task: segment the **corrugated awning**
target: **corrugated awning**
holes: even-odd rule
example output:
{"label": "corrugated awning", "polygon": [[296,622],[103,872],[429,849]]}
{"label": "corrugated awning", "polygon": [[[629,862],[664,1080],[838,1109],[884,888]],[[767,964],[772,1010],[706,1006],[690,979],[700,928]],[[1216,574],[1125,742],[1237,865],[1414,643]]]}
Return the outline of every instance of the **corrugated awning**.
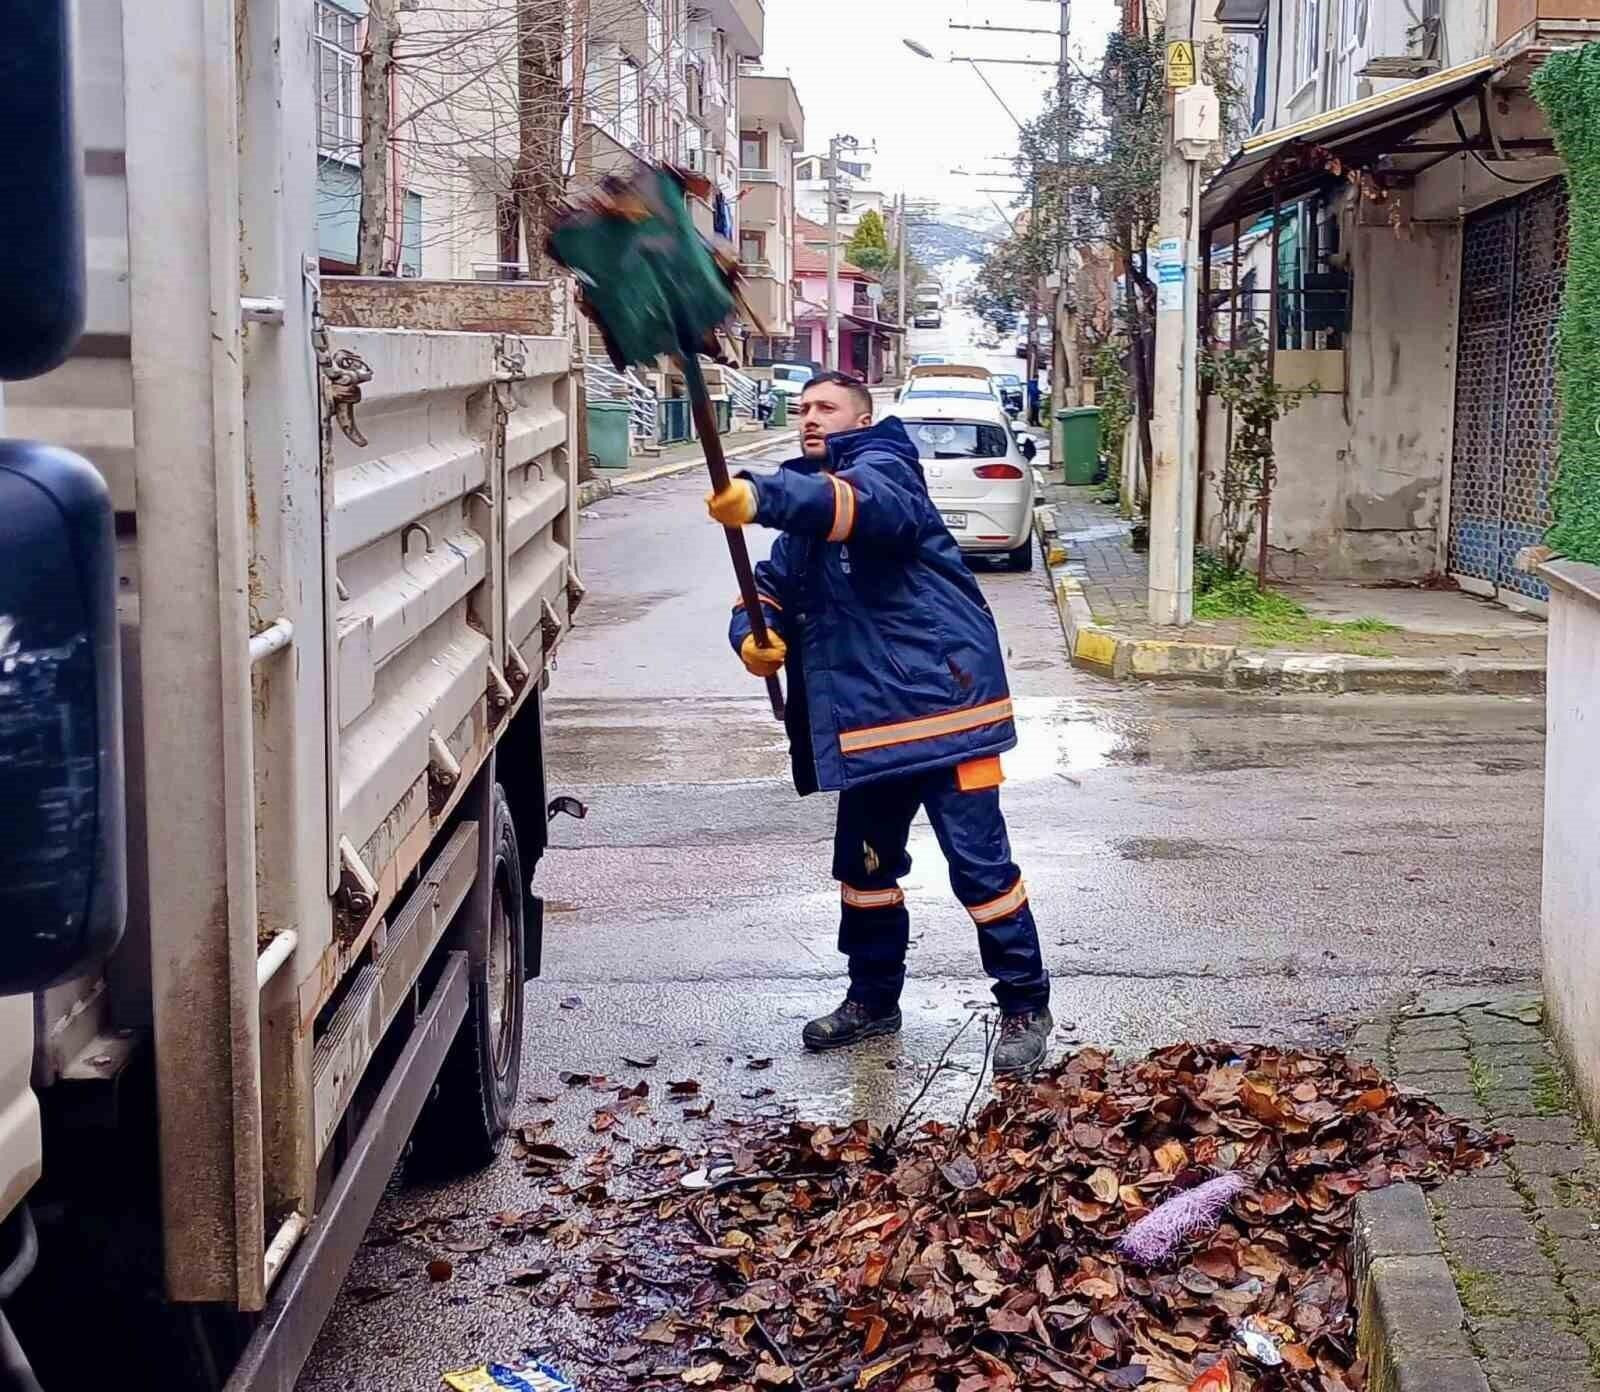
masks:
{"label": "corrugated awning", "polygon": [[1201,224],[1204,234],[1224,224],[1254,217],[1271,208],[1275,198],[1287,203],[1334,179],[1324,160],[1294,161],[1292,151],[1323,149],[1349,167],[1364,165],[1382,155],[1403,156],[1407,143],[1444,120],[1463,100],[1474,97],[1495,76],[1500,60],[1488,56],[1402,85],[1357,102],[1250,139],[1210,181],[1201,197]]}

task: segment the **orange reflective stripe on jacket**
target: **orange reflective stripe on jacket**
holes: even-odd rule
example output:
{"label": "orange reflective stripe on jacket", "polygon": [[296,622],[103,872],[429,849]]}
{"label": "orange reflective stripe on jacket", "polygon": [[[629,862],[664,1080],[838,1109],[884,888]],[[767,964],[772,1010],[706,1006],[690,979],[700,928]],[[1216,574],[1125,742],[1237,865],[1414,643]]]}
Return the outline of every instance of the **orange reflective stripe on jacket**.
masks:
{"label": "orange reflective stripe on jacket", "polygon": [[841,731],[839,738],[841,752],[846,755],[862,753],[882,748],[956,734],[1013,718],[1013,702],[1007,697],[986,704],[896,723]]}
{"label": "orange reflective stripe on jacket", "polygon": [[855,519],[856,499],[853,487],[848,482],[828,473],[828,479],[834,492],[834,511],[833,524],[825,540],[831,543],[844,542],[851,535]]}

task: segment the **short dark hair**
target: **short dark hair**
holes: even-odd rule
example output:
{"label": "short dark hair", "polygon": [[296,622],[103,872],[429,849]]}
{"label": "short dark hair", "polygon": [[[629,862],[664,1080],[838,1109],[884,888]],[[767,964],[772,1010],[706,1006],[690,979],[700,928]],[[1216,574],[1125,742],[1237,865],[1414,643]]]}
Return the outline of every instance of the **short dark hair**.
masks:
{"label": "short dark hair", "polygon": [[873,404],[870,391],[860,379],[840,371],[822,371],[812,376],[802,389],[801,396],[814,387],[826,384],[840,386],[850,391],[853,402],[859,407],[861,414],[873,415]]}

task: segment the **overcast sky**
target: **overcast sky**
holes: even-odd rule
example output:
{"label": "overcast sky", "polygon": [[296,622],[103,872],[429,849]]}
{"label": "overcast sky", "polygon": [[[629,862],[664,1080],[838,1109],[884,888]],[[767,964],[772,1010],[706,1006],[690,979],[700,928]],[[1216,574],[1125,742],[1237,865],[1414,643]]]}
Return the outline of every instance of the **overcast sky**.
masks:
{"label": "overcast sky", "polygon": [[[1046,0],[767,0],[764,70],[792,77],[806,117],[805,150],[824,150],[831,135],[847,133],[875,146],[873,183],[889,193],[934,198],[946,204],[986,206],[989,198],[977,190],[1006,187],[1007,180],[962,177],[951,170],[991,171],[1008,169],[1016,144],[1014,123],[968,64],[945,62],[951,55],[1055,60],[1059,46],[1052,36],[953,31],[949,23],[1056,29],[1059,6]],[[1026,121],[1041,112],[1044,92],[1055,82],[1053,69],[996,64],[982,69],[1017,116]],[[1072,49],[1086,64],[1098,56],[1117,15],[1116,0],[1071,0]],[[901,41],[912,37],[936,54],[938,62],[917,57]]]}

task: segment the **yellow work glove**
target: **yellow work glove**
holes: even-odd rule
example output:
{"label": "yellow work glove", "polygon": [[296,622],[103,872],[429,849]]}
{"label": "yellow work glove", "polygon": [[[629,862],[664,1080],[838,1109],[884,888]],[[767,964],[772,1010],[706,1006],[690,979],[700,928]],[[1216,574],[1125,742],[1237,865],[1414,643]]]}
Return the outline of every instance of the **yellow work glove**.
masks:
{"label": "yellow work glove", "polygon": [[727,488],[707,496],[707,505],[709,514],[713,520],[726,527],[739,527],[755,521],[758,502],[755,486],[746,479],[731,480]]}
{"label": "yellow work glove", "polygon": [[740,657],[747,670],[753,675],[763,679],[775,676],[782,668],[786,659],[787,649],[784,640],[769,629],[767,646],[761,646],[753,633],[746,636],[741,646]]}

